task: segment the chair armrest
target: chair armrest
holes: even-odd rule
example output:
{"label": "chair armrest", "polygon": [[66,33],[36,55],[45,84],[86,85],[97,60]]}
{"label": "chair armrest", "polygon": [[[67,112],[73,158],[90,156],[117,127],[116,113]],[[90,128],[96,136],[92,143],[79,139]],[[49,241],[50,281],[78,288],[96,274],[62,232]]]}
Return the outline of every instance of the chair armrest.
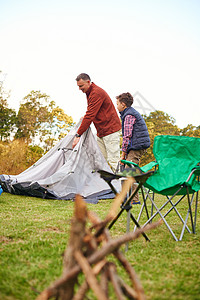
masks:
{"label": "chair armrest", "polygon": [[121,160],[122,163],[127,164],[130,168],[132,164],[133,165],[139,168],[141,171],[146,173],[147,171],[151,170],[154,166],[158,165],[158,163],[154,161],[149,163],[142,167],[139,167],[139,165],[133,162],[125,160]]}
{"label": "chair armrest", "polygon": [[133,165],[137,167],[139,167],[139,165],[133,162],[125,160],[121,160],[122,163],[126,164],[130,167]]}
{"label": "chair armrest", "polygon": [[192,169],[190,174],[186,181],[187,182],[191,184],[191,183],[195,177],[200,175],[200,166],[198,166],[200,165],[196,166],[193,168]]}
{"label": "chair armrest", "polygon": [[158,165],[158,163],[154,161],[151,162],[141,167],[141,170],[144,172],[146,172],[150,170],[154,167]]}
{"label": "chair armrest", "polygon": [[200,176],[200,166],[197,166],[193,168],[194,172],[194,174],[198,176],[199,174]]}

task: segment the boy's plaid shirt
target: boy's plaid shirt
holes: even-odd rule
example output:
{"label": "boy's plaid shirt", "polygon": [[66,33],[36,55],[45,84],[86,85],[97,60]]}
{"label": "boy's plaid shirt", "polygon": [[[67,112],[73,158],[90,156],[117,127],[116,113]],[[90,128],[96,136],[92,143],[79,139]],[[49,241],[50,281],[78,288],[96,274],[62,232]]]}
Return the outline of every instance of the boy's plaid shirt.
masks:
{"label": "boy's plaid shirt", "polygon": [[136,120],[136,118],[135,117],[131,115],[127,115],[125,118],[124,123],[124,132],[122,146],[122,151],[126,153],[127,153],[127,150],[129,142],[132,136],[133,126]]}

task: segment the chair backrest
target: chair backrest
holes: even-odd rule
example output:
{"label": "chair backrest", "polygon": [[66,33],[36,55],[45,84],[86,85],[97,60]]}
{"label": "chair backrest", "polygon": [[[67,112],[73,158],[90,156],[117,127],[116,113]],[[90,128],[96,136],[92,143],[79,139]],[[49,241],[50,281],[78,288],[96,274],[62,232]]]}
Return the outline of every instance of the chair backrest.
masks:
{"label": "chair backrest", "polygon": [[159,165],[158,169],[153,176],[150,177],[147,181],[147,185],[150,185],[154,191],[163,194],[168,195],[172,195],[179,185],[180,186],[186,182],[191,171],[200,161],[200,138],[190,137],[185,136],[181,136],[159,135],[161,136],[156,136],[154,140],[153,151],[155,158]]}

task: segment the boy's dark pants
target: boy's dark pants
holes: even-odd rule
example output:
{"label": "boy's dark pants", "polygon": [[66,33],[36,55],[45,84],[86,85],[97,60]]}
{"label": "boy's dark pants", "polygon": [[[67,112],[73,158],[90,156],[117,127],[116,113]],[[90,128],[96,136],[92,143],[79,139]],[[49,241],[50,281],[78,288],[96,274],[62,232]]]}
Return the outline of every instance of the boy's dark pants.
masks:
{"label": "boy's dark pants", "polygon": [[[146,153],[146,149],[143,149],[139,150],[131,150],[128,154],[126,158],[127,161],[130,161],[135,163],[139,165],[140,162],[140,158]],[[137,193],[133,199],[132,201],[134,202],[138,202],[139,200],[139,194]],[[134,192],[137,187],[137,186],[135,183],[132,188],[132,192]],[[127,164],[125,168],[128,168]]]}

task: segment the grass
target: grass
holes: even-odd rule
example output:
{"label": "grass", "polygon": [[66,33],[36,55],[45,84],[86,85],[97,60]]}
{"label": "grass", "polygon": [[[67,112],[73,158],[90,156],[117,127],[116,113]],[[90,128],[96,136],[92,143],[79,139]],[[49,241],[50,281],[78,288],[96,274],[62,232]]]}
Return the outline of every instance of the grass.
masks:
{"label": "grass", "polygon": [[[59,278],[62,272],[62,256],[67,244],[70,226],[70,220],[73,214],[73,201],[45,200],[37,198],[14,195],[3,193],[0,198],[0,300],[31,300],[36,298],[37,294],[36,290],[41,291],[50,285],[54,280]],[[199,220],[197,217],[197,234],[193,235],[186,232],[181,242],[175,242],[164,224],[152,231],[147,233],[152,242],[146,242],[142,236],[137,240],[129,243],[129,248],[125,255],[134,268],[139,277],[144,288],[147,299],[162,299],[187,300],[200,298],[200,235]],[[96,205],[88,204],[88,209],[93,210],[103,219],[109,210],[112,200],[102,200]],[[126,233],[126,221],[127,215],[125,211],[121,216],[110,231],[111,235],[115,237]],[[175,217],[169,215],[167,219],[174,229],[180,230],[178,223]],[[122,277],[127,277],[122,268],[118,265],[118,271]],[[139,210],[139,205],[135,206],[133,212]],[[184,204],[180,209],[184,210]],[[124,246],[120,249],[124,252]],[[92,295],[89,299],[95,299]],[[162,195],[159,200],[162,201]]]}

